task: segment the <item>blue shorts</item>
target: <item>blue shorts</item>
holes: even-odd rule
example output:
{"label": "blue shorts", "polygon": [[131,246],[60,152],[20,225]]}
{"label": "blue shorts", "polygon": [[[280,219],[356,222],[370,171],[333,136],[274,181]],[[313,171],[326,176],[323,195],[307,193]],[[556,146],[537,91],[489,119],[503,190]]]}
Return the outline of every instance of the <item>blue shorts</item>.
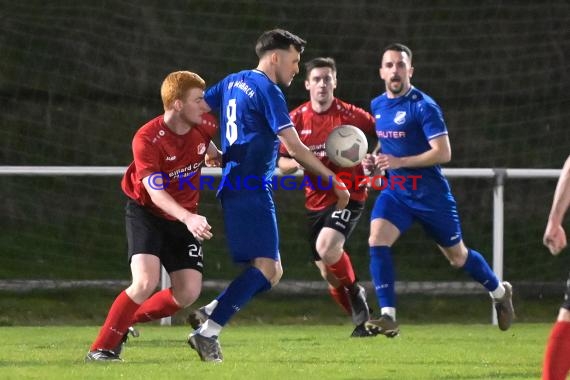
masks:
{"label": "blue shorts", "polygon": [[451,193],[438,194],[434,194],[430,198],[429,205],[413,200],[404,200],[388,191],[383,191],[377,198],[371,214],[371,220],[380,218],[388,220],[398,228],[401,234],[408,230],[414,221],[418,221],[423,227],[427,234],[439,245],[443,247],[448,247],[458,244],[462,239],[462,235],[460,222],[455,201]]}
{"label": "blue shorts", "polygon": [[279,241],[275,207],[271,193],[267,192],[249,191],[234,192],[224,191],[220,196],[223,212],[227,244],[233,261],[237,263],[246,263],[256,258],[263,257],[279,261]]}

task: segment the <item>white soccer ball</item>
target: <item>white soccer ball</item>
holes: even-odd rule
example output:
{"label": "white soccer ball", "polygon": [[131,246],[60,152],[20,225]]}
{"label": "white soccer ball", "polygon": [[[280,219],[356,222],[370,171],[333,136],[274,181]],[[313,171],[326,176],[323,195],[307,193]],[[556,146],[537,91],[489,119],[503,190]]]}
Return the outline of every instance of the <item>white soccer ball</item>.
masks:
{"label": "white soccer ball", "polygon": [[326,154],[333,163],[341,167],[352,167],[357,165],[362,161],[368,150],[368,145],[366,137],[362,131],[354,126],[350,125],[339,125],[341,126],[334,128],[327,138],[325,145]]}

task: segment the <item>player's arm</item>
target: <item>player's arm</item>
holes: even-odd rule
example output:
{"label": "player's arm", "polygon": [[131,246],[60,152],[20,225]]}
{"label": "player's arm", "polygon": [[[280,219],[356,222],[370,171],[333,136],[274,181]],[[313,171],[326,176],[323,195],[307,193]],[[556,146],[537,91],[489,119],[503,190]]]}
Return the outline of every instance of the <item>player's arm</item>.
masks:
{"label": "player's arm", "polygon": [[313,154],[306,145],[301,142],[295,128],[285,128],[279,132],[279,138],[291,156],[307,170],[316,175],[321,176],[327,180],[332,178],[334,192],[338,199],[337,202],[337,207],[341,209],[345,208],[348,203],[350,194],[343,183],[338,181],[335,174],[329,169],[317,158]]}
{"label": "player's arm", "polygon": [[410,168],[427,167],[446,163],[451,160],[451,147],[447,133],[432,139],[429,141],[430,149],[418,155],[397,157],[387,154],[378,154],[375,159],[376,167],[382,170],[391,169],[396,169],[404,167]]}
{"label": "player's arm", "polygon": [[557,255],[560,251],[566,247],[567,243],[566,235],[562,226],[562,222],[567,211],[570,205],[570,155],[564,165],[557,184],[551,209],[543,239],[543,243],[550,251],[553,255]]}
{"label": "player's arm", "polygon": [[[281,144],[279,151],[279,157],[277,161],[277,165],[283,174],[287,175],[292,174],[299,170],[303,170],[302,166],[297,162],[294,158],[290,157],[283,144]],[[298,128],[302,126],[303,120],[300,112],[296,109],[289,114],[291,120],[296,127],[295,128],[298,135]]]}
{"label": "player's arm", "polygon": [[161,187],[163,184],[161,178],[156,178],[151,175],[143,178],[143,184],[149,195],[153,203],[165,212],[172,216],[186,225],[189,231],[200,241],[209,239],[213,236],[211,232],[211,227],[204,216],[192,213],[183,207],[166,191]]}

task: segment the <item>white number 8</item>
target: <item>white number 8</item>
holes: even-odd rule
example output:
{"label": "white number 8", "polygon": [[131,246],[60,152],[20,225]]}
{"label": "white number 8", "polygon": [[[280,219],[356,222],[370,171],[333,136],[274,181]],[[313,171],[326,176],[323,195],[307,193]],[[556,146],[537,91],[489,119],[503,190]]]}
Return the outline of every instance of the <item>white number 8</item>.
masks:
{"label": "white number 8", "polygon": [[236,107],[237,109],[236,98],[230,99],[226,111],[226,115],[227,119],[226,126],[226,139],[230,146],[237,140],[237,124],[235,123],[236,119]]}

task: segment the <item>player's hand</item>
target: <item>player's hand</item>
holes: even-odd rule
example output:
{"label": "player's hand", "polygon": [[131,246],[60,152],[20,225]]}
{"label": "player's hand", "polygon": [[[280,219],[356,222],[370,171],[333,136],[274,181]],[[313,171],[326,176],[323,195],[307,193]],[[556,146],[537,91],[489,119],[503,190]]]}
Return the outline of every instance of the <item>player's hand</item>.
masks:
{"label": "player's hand", "polygon": [[292,158],[286,157],[280,157],[278,160],[278,166],[282,173],[286,175],[292,174],[298,171],[299,170],[305,170],[299,162]]}
{"label": "player's hand", "polygon": [[366,154],[363,160],[362,159],[362,164],[365,175],[369,175],[375,171],[375,156],[372,154]]}
{"label": "player's hand", "polygon": [[379,170],[396,169],[402,167],[401,160],[400,158],[388,154],[384,154],[380,153],[375,158],[375,162],[376,168],[381,169]]}
{"label": "player's hand", "polygon": [[337,209],[344,209],[347,205],[349,201],[350,197],[350,194],[345,184],[337,179],[336,176],[332,176],[334,192],[338,199],[336,205]]}
{"label": "player's hand", "polygon": [[567,240],[565,232],[561,225],[555,225],[548,223],[543,239],[543,243],[549,250],[552,255],[558,255],[567,245]]}
{"label": "player's hand", "polygon": [[213,235],[211,231],[211,227],[204,216],[197,214],[188,213],[188,215],[181,221],[186,225],[188,229],[198,241],[209,240]]}
{"label": "player's hand", "polygon": [[216,153],[213,155],[206,153],[205,158],[205,165],[208,167],[220,167],[222,164],[222,153],[220,150],[216,150]]}

